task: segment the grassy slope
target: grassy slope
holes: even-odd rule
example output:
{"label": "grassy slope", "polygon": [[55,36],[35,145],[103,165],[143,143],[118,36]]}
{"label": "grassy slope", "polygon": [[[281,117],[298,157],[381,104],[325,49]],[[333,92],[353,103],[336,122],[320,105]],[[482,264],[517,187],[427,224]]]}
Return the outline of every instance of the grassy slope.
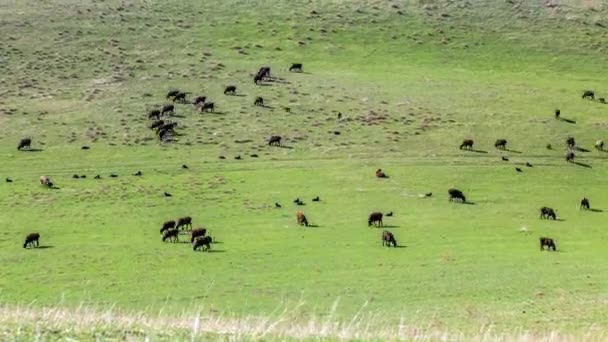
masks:
{"label": "grassy slope", "polygon": [[[603,231],[604,213],[581,213],[574,206],[585,195],[600,209],[608,200],[604,192],[605,156],[595,151],[580,159],[593,166],[590,170],[562,162],[564,137],[574,135],[585,148],[604,135],[606,106],[579,99],[582,89],[595,89],[604,97],[601,73],[606,62],[600,42],[606,38],[605,30],[594,23],[602,20],[603,9],[591,11],[574,2],[552,11],[532,2],[518,7],[483,0],[467,7],[460,2],[427,10],[418,2],[397,2],[399,10],[385,3],[325,2],[298,4],[234,1],[218,4],[126,2],[122,9],[113,1],[77,4],[19,2],[0,7],[4,35],[11,37],[2,48],[1,125],[2,172],[16,181],[0,186],[1,223],[6,229],[0,240],[3,276],[0,280],[2,302],[55,304],[106,303],[128,308],[180,310],[193,307],[222,312],[265,313],[284,302],[305,301],[302,314],[327,312],[336,299],[340,299],[339,316],[350,317],[368,300],[367,310],[386,313],[386,319],[471,329],[488,322],[504,327],[576,329],[591,323],[606,324],[605,306],[608,281],[602,250],[607,238]],[[201,116],[186,106],[179,106],[180,143],[159,147],[146,127],[145,108],[162,102],[164,92],[175,87],[211,96],[221,113]],[[220,242],[213,248],[224,253],[193,254],[187,245],[160,244],[157,227],[164,219],[190,214],[198,225],[205,225]],[[405,249],[389,250],[379,247],[379,230],[366,228],[365,217],[371,210],[394,211],[397,215],[387,221]],[[295,226],[293,197],[308,199],[320,194],[322,203],[310,203],[303,209],[318,228],[302,229]],[[255,88],[249,75],[261,65],[271,65],[274,73],[290,83]],[[51,248],[25,252],[19,245],[25,232],[38,230]],[[461,187],[476,206],[452,206],[444,199],[447,187]],[[512,163],[502,163],[491,145],[500,136],[510,140]],[[23,135],[33,136],[42,153],[15,153],[14,144]],[[538,254],[537,236],[556,237],[561,253]],[[267,149],[262,139],[269,134],[283,134],[294,149]],[[538,221],[537,210],[542,205],[554,206],[565,222]],[[460,153],[454,146],[469,136],[488,154]],[[62,190],[50,192],[35,185],[40,174],[53,175]],[[366,125],[359,119],[371,110],[389,115],[385,125]],[[221,95],[223,85],[236,84],[246,97],[227,98]],[[310,74],[288,74],[285,69],[291,61],[302,61]],[[561,108],[565,117],[577,120],[576,126],[550,119],[554,108]],[[251,108],[255,95],[262,95],[275,110]],[[378,166],[392,175],[387,182],[370,177]],[[516,175],[513,164],[529,161],[537,166]],[[92,175],[117,172],[121,178],[93,181]],[[338,124],[335,111],[343,111],[348,119]],[[87,180],[71,180],[72,173],[88,174]],[[417,193],[434,192],[433,199],[418,199]],[[139,169],[145,173],[141,179],[127,176]],[[284,204],[282,211],[271,208],[275,200]],[[287,104],[294,109],[290,115],[279,109]],[[253,144],[235,144],[238,139],[253,139]],[[175,194],[170,200],[161,196],[163,190]],[[530,235],[519,233],[521,226],[529,227]],[[83,144],[93,146],[89,152],[78,149]],[[557,147],[551,152],[544,148],[548,142]],[[307,18],[313,8],[321,15]],[[246,161],[231,160],[240,153]],[[260,159],[246,157],[258,152]]]}

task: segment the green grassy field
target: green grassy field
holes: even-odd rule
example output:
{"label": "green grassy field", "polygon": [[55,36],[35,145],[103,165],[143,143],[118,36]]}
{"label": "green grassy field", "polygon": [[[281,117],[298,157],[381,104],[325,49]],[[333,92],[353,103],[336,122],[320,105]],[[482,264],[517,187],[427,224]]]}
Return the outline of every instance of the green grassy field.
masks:
{"label": "green grassy field", "polygon": [[[606,138],[608,105],[580,98],[585,89],[594,89],[598,97],[608,97],[602,70],[607,66],[608,10],[600,1],[562,1],[554,8],[540,2],[449,1],[200,1],[25,1],[0,3],[0,22],[4,42],[0,47],[0,176],[14,180],[0,185],[0,264],[0,321],[8,322],[15,307],[72,309],[80,306],[109,307],[145,314],[199,312],[214,316],[265,317],[289,310],[289,322],[306,322],[310,319],[348,321],[360,313],[382,317],[369,324],[399,325],[473,334],[486,326],[497,332],[531,331],[541,334],[553,331],[580,337],[591,327],[607,327],[608,267],[605,262],[607,194],[607,153],[593,149],[594,141]],[[199,114],[191,105],[177,104],[178,142],[159,145],[146,116],[147,110],[165,103],[164,94],[175,88],[207,96],[217,105],[216,113]],[[195,226],[205,226],[216,241],[210,253],[194,253],[188,243],[162,243],[158,231],[163,220],[192,215]],[[384,222],[403,248],[381,248],[380,229],[366,226],[371,211],[395,212]],[[565,140],[569,135],[590,152],[576,153],[579,165],[565,162]],[[279,80],[266,86],[254,86],[251,75],[265,64]],[[43,248],[28,251],[21,247],[26,233],[39,231]],[[459,187],[474,205],[448,203],[447,188]],[[557,241],[558,253],[539,252],[538,236],[550,236]],[[540,206],[556,207],[560,221],[539,220]],[[20,152],[14,147],[27,135],[41,152]],[[288,148],[266,147],[265,138],[280,134]],[[295,211],[303,210],[315,227],[296,226]],[[50,190],[38,185],[40,175],[50,175],[60,189]],[[477,153],[458,150],[461,140],[474,139]],[[578,210],[578,202],[586,195],[597,212]],[[508,139],[509,151],[498,151],[492,146],[497,138]],[[303,62],[305,73],[288,73],[291,62]],[[224,85],[236,84],[238,96],[223,96]],[[263,96],[269,108],[253,107],[254,97]],[[553,119],[553,111],[558,108],[571,123]],[[388,180],[373,177],[378,167],[390,174]],[[292,203],[297,196],[307,202],[303,208]],[[73,179],[72,174],[86,175],[87,179]]]}

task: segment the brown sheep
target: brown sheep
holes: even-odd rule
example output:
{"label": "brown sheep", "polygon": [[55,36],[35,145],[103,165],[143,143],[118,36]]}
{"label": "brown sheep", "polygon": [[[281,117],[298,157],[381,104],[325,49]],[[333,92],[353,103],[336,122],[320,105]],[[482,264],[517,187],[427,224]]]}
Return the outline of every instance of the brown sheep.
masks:
{"label": "brown sheep", "polygon": [[382,217],[383,219],[383,214],[380,212],[373,212],[369,215],[368,220],[368,226],[372,226],[372,224],[377,224],[380,226],[384,225],[383,224]]}
{"label": "brown sheep", "polygon": [[162,239],[163,242],[166,242],[166,240],[169,240],[174,242],[178,242],[179,231],[176,229],[171,229],[164,232]]}
{"label": "brown sheep", "polygon": [[540,242],[540,249],[542,252],[545,248],[543,247],[547,247],[548,250],[551,250],[556,251],[556,245],[553,239],[551,238],[545,237],[541,237],[539,238]]}
{"label": "brown sheep", "polygon": [[203,112],[214,112],[215,106],[213,102],[205,102],[201,107],[200,111]]}
{"label": "brown sheep", "polygon": [[180,218],[179,218],[175,227],[175,229],[180,229],[188,228],[192,229],[192,218],[188,216]]}
{"label": "brown sheep", "polygon": [[263,108],[264,104],[264,101],[262,97],[256,97],[255,102],[254,100],[254,105],[257,106],[262,106]]}
{"label": "brown sheep", "polygon": [[290,72],[301,72],[303,71],[302,64],[303,63],[293,63],[289,69]]}
{"label": "brown sheep", "polygon": [[203,251],[210,250],[212,239],[210,236],[203,236],[205,237],[200,237],[195,239],[192,243],[194,252],[195,251],[202,246],[203,250]]}
{"label": "brown sheep", "polygon": [[297,224],[299,225],[303,225],[308,226],[308,222],[306,217],[302,211],[298,211],[296,214],[297,220]]}
{"label": "brown sheep", "polygon": [[568,153],[567,151],[565,158],[567,162],[573,162],[575,157],[575,153],[571,151],[569,151]]}
{"label": "brown sheep", "polygon": [[165,105],[161,108],[160,113],[161,115],[165,115],[167,113],[174,113],[175,107],[173,104],[169,104]]}
{"label": "brown sheep", "polygon": [[459,148],[462,150],[462,149],[466,149],[471,150],[473,149],[474,141],[470,139],[464,139]]}
{"label": "brown sheep", "polygon": [[385,246],[390,247],[391,243],[393,246],[393,247],[397,247],[397,243],[395,238],[393,234],[390,232],[386,230],[385,229],[382,233],[382,245]]}
{"label": "brown sheep", "polygon": [[19,144],[17,148],[19,150],[26,149],[24,148],[30,149],[31,141],[31,139],[29,138],[24,138],[22,139],[21,139]]}
{"label": "brown sheep", "polygon": [[161,112],[161,111],[157,109],[153,109],[148,112],[148,119],[154,119],[158,120],[160,118]]}
{"label": "brown sheep", "polygon": [[274,145],[279,146],[281,145],[281,136],[272,136],[269,138],[268,145],[270,146]]}
{"label": "brown sheep", "polygon": [[225,88],[224,93],[226,95],[235,95],[236,93],[236,86],[232,85],[230,85]]}
{"label": "brown sheep", "polygon": [[39,246],[39,242],[40,234],[38,233],[31,233],[26,236],[25,242],[23,246],[23,248],[27,248],[28,246],[37,247]]}
{"label": "brown sheep", "polygon": [[160,233],[162,234],[167,230],[174,229],[176,225],[176,222],[172,220],[164,222],[162,226],[161,225]]}
{"label": "brown sheep", "polygon": [[496,139],[495,145],[494,143],[495,148],[504,150],[505,148],[506,150],[507,140],[505,139],[498,139],[497,141]]}
{"label": "brown sheep", "polygon": [[388,178],[388,176],[380,169],[378,169],[375,174],[376,174],[377,179],[378,178]]}
{"label": "brown sheep", "polygon": [[206,228],[198,228],[191,231],[191,243],[194,242],[195,239],[200,237],[204,237],[206,234]]}

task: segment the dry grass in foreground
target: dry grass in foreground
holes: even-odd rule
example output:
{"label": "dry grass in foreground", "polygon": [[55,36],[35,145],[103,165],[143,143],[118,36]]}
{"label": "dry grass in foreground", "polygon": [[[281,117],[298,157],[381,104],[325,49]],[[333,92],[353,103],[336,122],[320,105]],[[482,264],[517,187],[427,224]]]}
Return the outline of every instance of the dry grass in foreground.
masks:
{"label": "dry grass in foreground", "polygon": [[0,339],[36,338],[38,340],[46,340],[56,338],[96,339],[110,337],[132,340],[199,340],[219,339],[224,340],[376,340],[429,341],[544,341],[560,342],[573,341],[605,341],[608,337],[604,329],[592,326],[580,334],[566,334],[558,332],[536,333],[515,329],[510,333],[506,334],[495,332],[492,326],[481,326],[477,333],[469,334],[404,323],[396,325],[382,325],[380,315],[358,314],[349,321],[337,321],[331,314],[325,319],[314,317],[307,320],[300,319],[295,320],[287,309],[267,317],[251,316],[238,317],[225,315],[212,316],[193,313],[186,313],[175,315],[160,312],[156,315],[134,312],[83,306],[75,308],[19,306],[1,305],[0,310]]}

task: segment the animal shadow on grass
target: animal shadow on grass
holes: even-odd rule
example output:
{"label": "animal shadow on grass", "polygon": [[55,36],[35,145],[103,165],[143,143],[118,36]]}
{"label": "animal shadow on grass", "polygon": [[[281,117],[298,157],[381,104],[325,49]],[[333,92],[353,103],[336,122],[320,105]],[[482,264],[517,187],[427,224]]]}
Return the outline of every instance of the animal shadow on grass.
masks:
{"label": "animal shadow on grass", "polygon": [[565,222],[566,220],[562,218],[557,218],[553,221],[560,222]]}
{"label": "animal shadow on grass", "polygon": [[33,149],[21,150],[21,152],[42,152],[43,150],[44,149],[35,148],[31,148]]}
{"label": "animal shadow on grass", "polygon": [[55,190],[60,190],[61,188],[56,186],[52,186],[52,187],[49,188]]}
{"label": "animal shadow on grass", "polygon": [[178,114],[174,114],[170,116],[172,117],[170,118],[186,118],[186,116],[184,115]]}
{"label": "animal shadow on grass", "polygon": [[405,248],[408,246],[402,245],[398,245],[393,248]]}
{"label": "animal shadow on grass", "polygon": [[309,228],[319,228],[320,226],[316,224],[310,224],[306,227]]}
{"label": "animal shadow on grass", "polygon": [[32,249],[47,249],[54,248],[54,246],[48,245],[39,245],[41,246],[38,246],[35,248]]}
{"label": "animal shadow on grass", "polygon": [[559,121],[561,121],[572,124],[576,124],[576,121],[574,120],[569,119],[565,118],[559,118]]}
{"label": "animal shadow on grass", "polygon": [[575,150],[581,152],[590,152],[590,150],[580,147],[576,146],[578,147],[575,147]]}
{"label": "animal shadow on grass", "polygon": [[258,107],[266,109],[270,109],[271,110],[275,109],[275,107],[267,105],[262,105],[258,106]]}
{"label": "animal shadow on grass", "polygon": [[471,150],[466,150],[470,152],[481,153],[486,154],[489,152],[487,151],[483,150],[469,149]]}
{"label": "animal shadow on grass", "polygon": [[226,251],[227,250],[213,249],[208,249],[210,250],[206,250],[205,252],[210,253],[225,253]]}
{"label": "animal shadow on grass", "polygon": [[400,226],[396,225],[381,225],[383,226],[378,226],[378,228],[400,228]]}
{"label": "animal shadow on grass", "polygon": [[597,213],[603,213],[604,211],[602,209],[590,208],[589,211]]}
{"label": "animal shadow on grass", "polygon": [[579,166],[587,168],[591,168],[593,167],[589,164],[584,163],[580,162],[573,161],[572,163]]}
{"label": "animal shadow on grass", "polygon": [[470,205],[477,205],[475,204],[477,203],[468,201],[466,202],[458,202],[459,204]]}
{"label": "animal shadow on grass", "polygon": [[293,147],[288,145],[281,145],[278,147],[288,149],[293,149]]}
{"label": "animal shadow on grass", "polygon": [[248,94],[244,94],[238,93],[240,94],[235,94],[230,96],[242,97],[246,97],[247,95]]}
{"label": "animal shadow on grass", "polygon": [[503,150],[511,153],[521,154],[522,152],[520,151],[508,149],[505,149]]}
{"label": "animal shadow on grass", "polygon": [[273,84],[263,83],[259,83],[256,85],[266,87],[271,87],[272,85]]}

